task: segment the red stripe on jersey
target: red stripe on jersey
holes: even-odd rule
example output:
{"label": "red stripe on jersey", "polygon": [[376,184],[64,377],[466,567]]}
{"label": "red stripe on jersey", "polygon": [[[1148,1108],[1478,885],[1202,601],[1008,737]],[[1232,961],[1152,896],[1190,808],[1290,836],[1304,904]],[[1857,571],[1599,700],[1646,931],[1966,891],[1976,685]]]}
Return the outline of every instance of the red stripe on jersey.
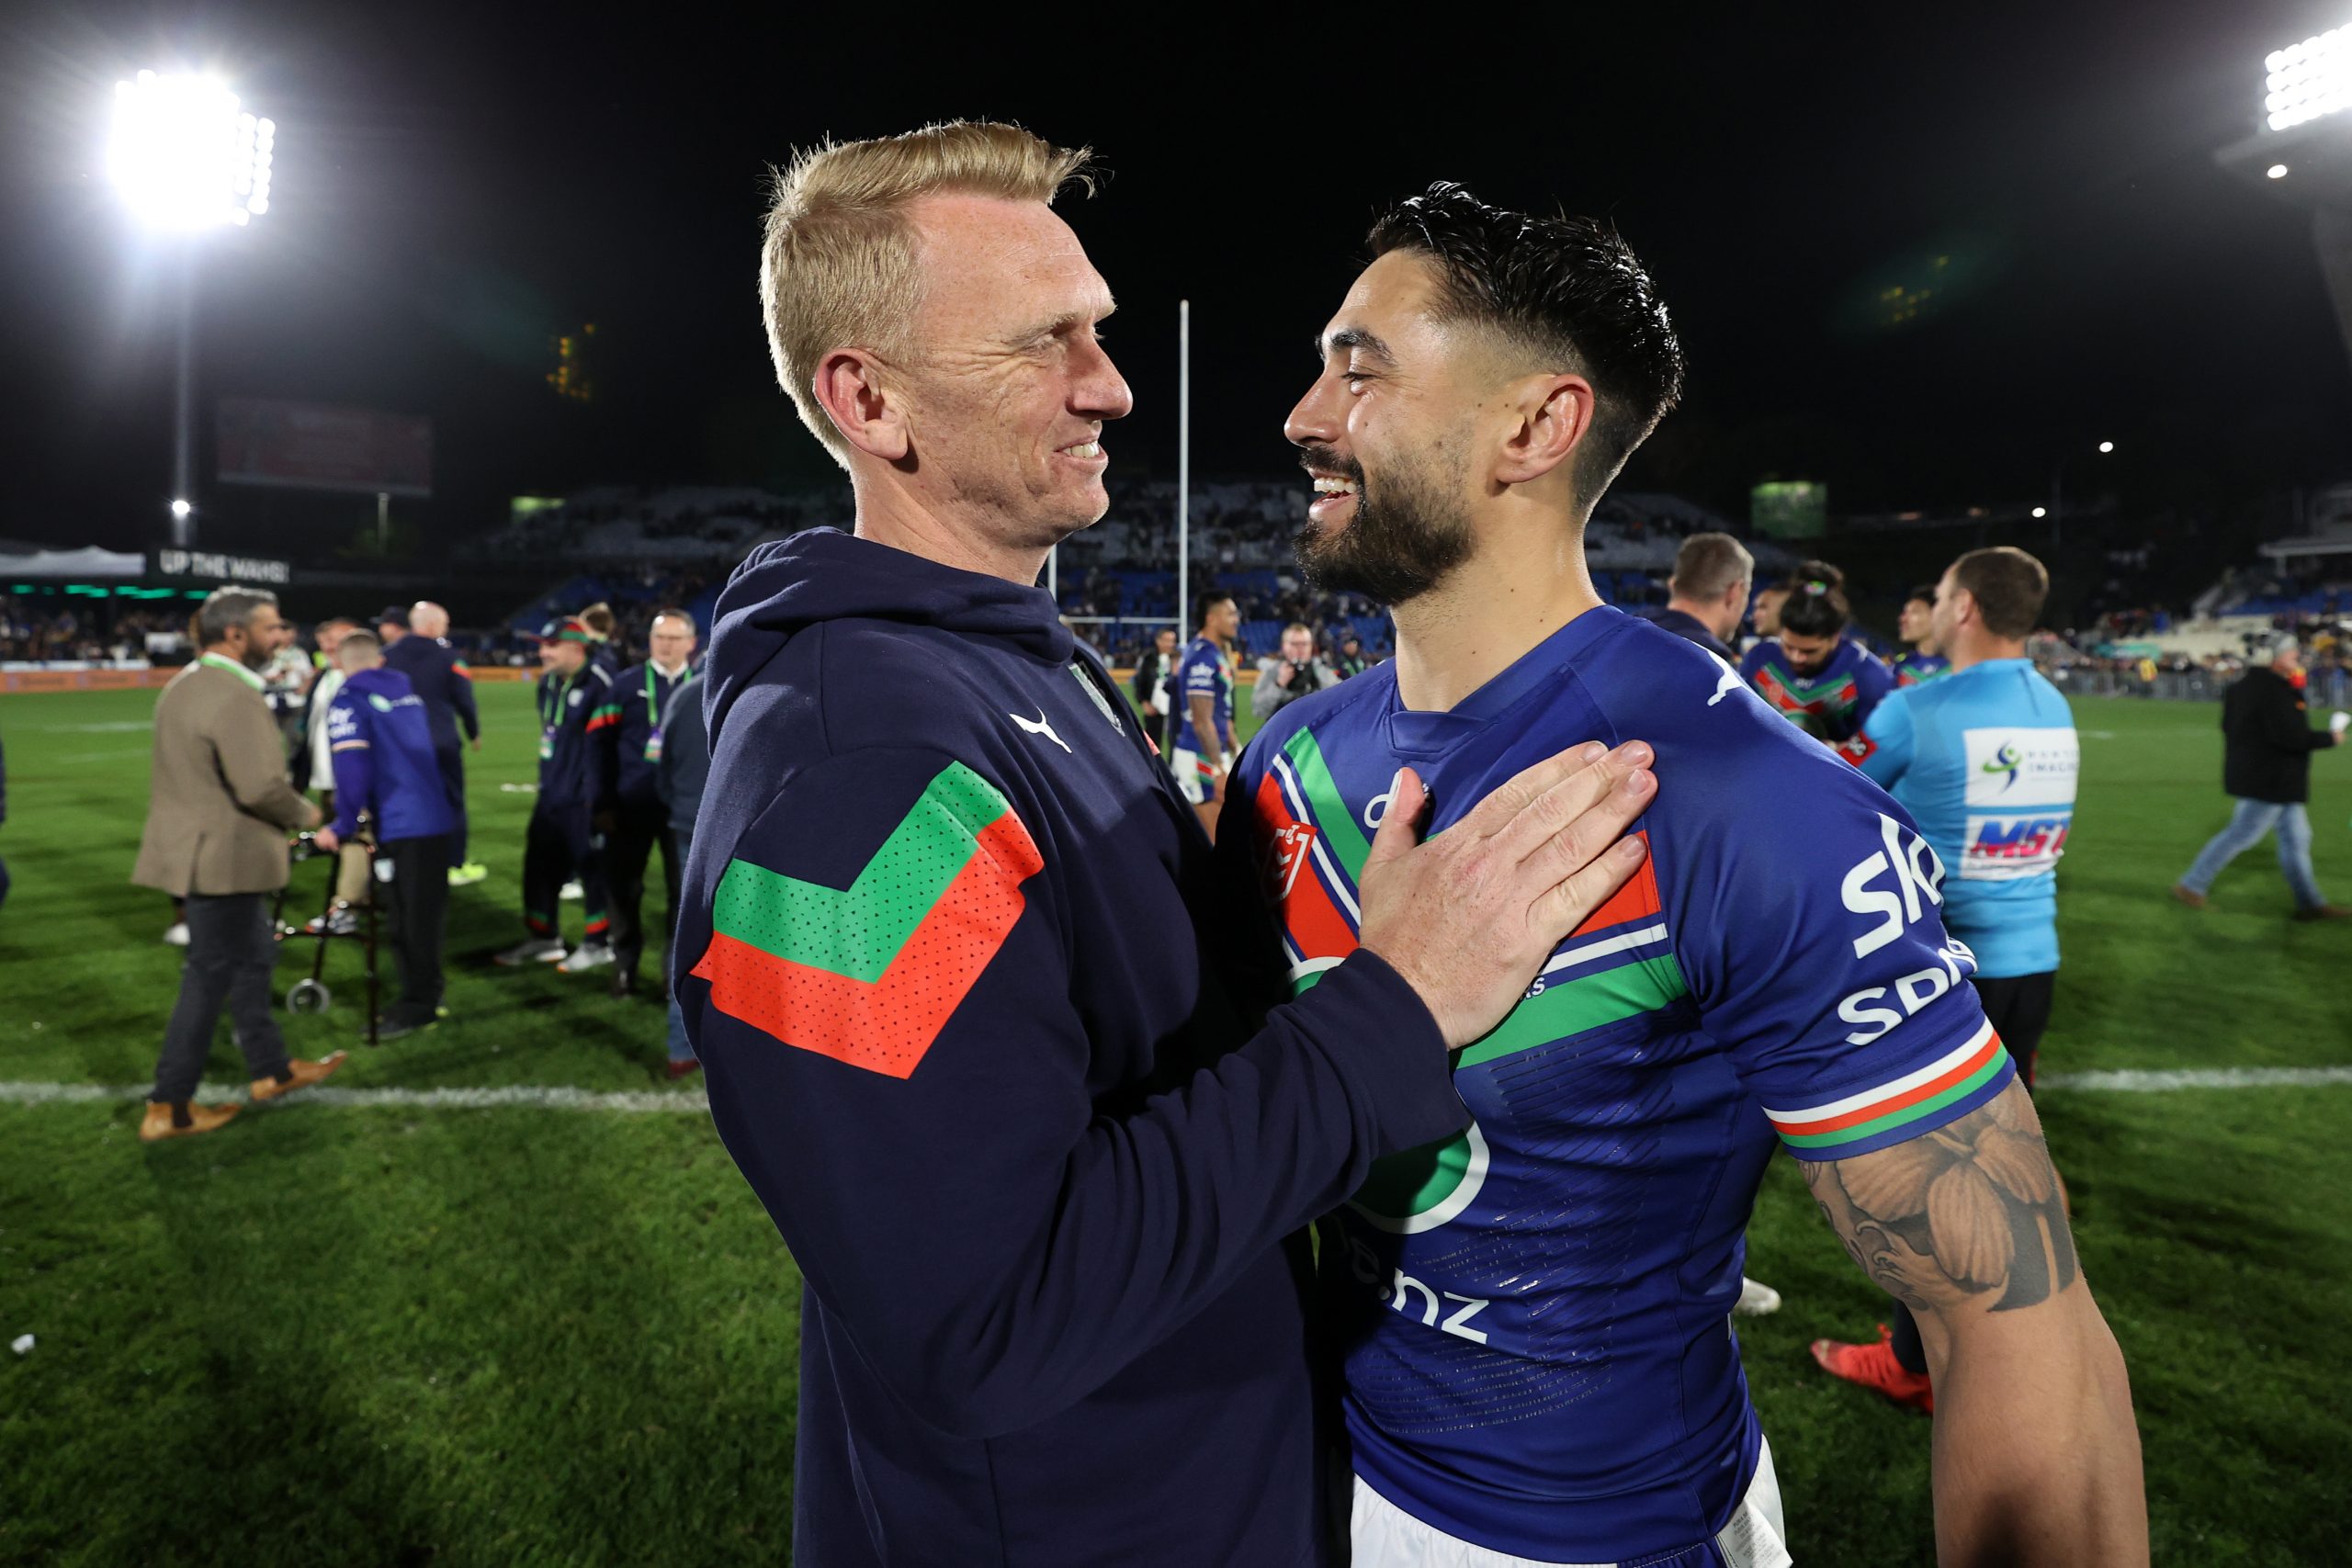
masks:
{"label": "red stripe on jersey", "polygon": [[1358,947],[1358,936],[1325,887],[1313,863],[1313,840],[1318,830],[1312,822],[1301,822],[1292,815],[1275,775],[1270,771],[1262,779],[1255,798],[1266,892],[1301,959],[1342,958]]}
{"label": "red stripe on jersey", "polygon": [[[1657,916],[1662,912],[1662,903],[1651,859],[1645,854],[1636,874],[1571,933],[1572,938],[1614,926]],[[1645,830],[1635,835],[1647,848],[1649,841]]]}

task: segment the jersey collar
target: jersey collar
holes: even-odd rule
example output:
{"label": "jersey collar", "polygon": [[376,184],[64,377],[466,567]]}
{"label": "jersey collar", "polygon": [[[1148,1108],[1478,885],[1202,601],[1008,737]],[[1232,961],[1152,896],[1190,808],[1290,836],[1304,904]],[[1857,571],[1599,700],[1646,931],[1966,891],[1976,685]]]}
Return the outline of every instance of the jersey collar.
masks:
{"label": "jersey collar", "polygon": [[1383,725],[1391,750],[1403,756],[1438,757],[1462,744],[1555,682],[1562,669],[1576,662],[1602,638],[1620,628],[1628,618],[1620,609],[1603,604],[1584,612],[1544,639],[1447,712],[1407,710],[1392,680]]}

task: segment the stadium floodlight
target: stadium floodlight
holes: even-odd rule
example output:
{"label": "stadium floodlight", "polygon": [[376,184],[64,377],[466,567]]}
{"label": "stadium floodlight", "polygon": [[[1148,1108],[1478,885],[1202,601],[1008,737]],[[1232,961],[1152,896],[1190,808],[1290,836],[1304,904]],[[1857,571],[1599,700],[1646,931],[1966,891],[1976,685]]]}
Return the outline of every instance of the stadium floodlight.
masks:
{"label": "stadium floodlight", "polygon": [[142,220],[159,229],[181,231],[246,223],[268,210],[276,123],[244,110],[237,96],[211,77],[141,71],[135,81],[117,83],[107,173],[127,204]]}
{"label": "stadium floodlight", "polygon": [[184,498],[175,498],[171,502],[170,510],[175,519],[183,520],[188,517],[193,510],[190,502]]}
{"label": "stadium floodlight", "polygon": [[2265,61],[2267,70],[2265,107],[2268,129],[2278,131],[2352,107],[2352,25],[2324,32],[2269,54]]}
{"label": "stadium floodlight", "polygon": [[2102,454],[2112,454],[2115,449],[2115,444],[2109,439],[2109,441],[2101,441],[2098,445],[2098,450]]}
{"label": "stadium floodlight", "polygon": [[2044,518],[2047,514],[2047,507],[2036,504],[2031,510],[2030,515],[2036,519]]}
{"label": "stadium floodlight", "polygon": [[2267,168],[2266,172],[2267,177],[2273,180],[2282,179],[2289,174],[2289,166],[2284,164],[2274,164]]}

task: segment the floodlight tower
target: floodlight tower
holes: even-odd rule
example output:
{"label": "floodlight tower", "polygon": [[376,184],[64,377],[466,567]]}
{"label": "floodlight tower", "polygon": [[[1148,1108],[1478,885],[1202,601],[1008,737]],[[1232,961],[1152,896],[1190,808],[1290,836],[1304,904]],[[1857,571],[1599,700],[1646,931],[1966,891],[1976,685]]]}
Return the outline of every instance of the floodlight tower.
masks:
{"label": "floodlight tower", "polygon": [[2352,354],[2352,117],[2343,112],[2352,107],[2352,21],[2346,25],[2270,51],[2265,61],[2265,95],[2254,134],[2216,151],[2214,158],[2222,168],[2280,198],[2311,211],[2313,242],[2347,354]]}
{"label": "floodlight tower", "polygon": [[194,297],[197,245],[204,233],[224,227],[243,227],[267,211],[276,124],[243,109],[237,96],[209,76],[141,71],[134,81],[116,84],[107,164],[108,175],[135,219],[163,237],[176,254],[176,371],[171,536],[175,547],[192,547],[197,531]]}

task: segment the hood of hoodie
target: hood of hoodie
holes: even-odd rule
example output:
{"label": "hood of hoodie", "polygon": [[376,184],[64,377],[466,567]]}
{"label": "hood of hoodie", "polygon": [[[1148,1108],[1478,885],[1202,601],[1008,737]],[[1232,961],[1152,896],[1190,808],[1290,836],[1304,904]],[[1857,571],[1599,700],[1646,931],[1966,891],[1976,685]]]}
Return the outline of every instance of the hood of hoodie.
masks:
{"label": "hood of hoodie", "polygon": [[815,528],[757,547],[739,565],[719,595],[704,676],[709,684],[706,704],[714,744],[730,707],[793,636],[824,623],[854,620],[937,628],[967,637],[998,640],[1043,663],[1066,664],[1074,655],[1075,640],[1046,591],[954,568],[831,528]]}

